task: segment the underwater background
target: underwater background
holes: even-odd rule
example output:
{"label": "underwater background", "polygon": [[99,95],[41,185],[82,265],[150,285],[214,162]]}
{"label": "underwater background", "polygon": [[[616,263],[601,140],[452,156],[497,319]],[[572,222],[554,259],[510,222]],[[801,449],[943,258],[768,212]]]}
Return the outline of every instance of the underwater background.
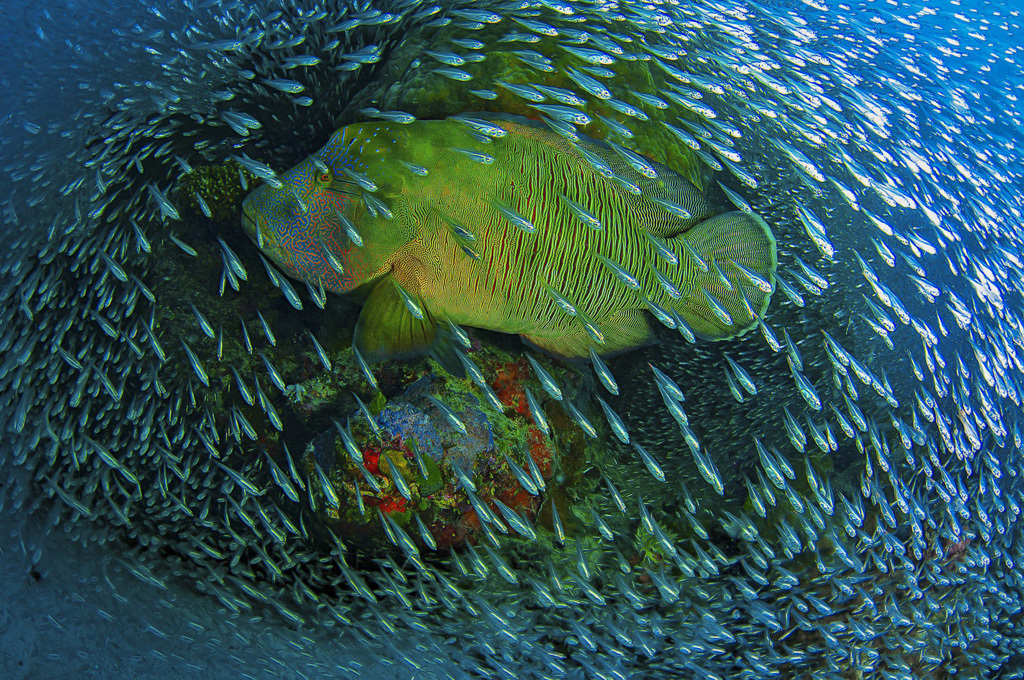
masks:
{"label": "underwater background", "polygon": [[[0,214],[0,412],[1,416],[0,677],[1014,678],[1024,674],[1021,626],[1022,273],[1020,11],[1008,3],[934,2],[294,2],[4,2],[0,7]],[[657,199],[662,220],[688,211],[642,178],[686,179],[713,213],[758,214],[772,234],[778,262],[762,273],[680,250],[716,287],[691,286],[664,305],[645,300],[653,338],[642,347],[606,354],[579,301],[548,291],[595,353],[570,360],[534,349],[512,335],[450,324],[447,351],[374,361],[352,343],[367,295],[334,295],[315,281],[295,279],[242,219],[242,200],[263,186],[292,192],[299,217],[318,211],[301,171],[339,127],[371,122],[402,129],[447,118],[479,146],[460,150],[489,173],[486,146],[501,147],[494,121],[527,119],[574,149],[595,149],[580,167],[623,193]],[[399,204],[356,165],[336,170],[364,210],[383,220]],[[629,270],[610,260],[575,283],[633,291]],[[488,260],[490,243],[467,224],[450,225],[461,258]],[[326,212],[347,250],[375,236]],[[671,264],[664,241],[652,234],[647,274]],[[697,316],[736,329],[716,341],[692,327]],[[450,168],[427,162],[402,171],[444,178]],[[522,211],[499,207],[510,228],[528,232]],[[594,214],[568,201],[573,218],[593,227]],[[770,291],[765,310],[743,300]]]}

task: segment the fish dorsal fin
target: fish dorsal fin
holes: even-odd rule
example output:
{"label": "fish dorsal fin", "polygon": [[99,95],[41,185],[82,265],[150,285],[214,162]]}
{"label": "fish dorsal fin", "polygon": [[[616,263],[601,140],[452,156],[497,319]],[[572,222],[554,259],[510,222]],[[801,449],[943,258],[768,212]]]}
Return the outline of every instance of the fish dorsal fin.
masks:
{"label": "fish dorsal fin", "polygon": [[356,325],[353,344],[368,361],[380,361],[388,359],[407,359],[427,354],[433,347],[437,339],[437,326],[416,290],[406,292],[423,313],[423,319],[417,319],[410,310],[392,276],[388,275],[382,278],[374,287],[365,301]]}

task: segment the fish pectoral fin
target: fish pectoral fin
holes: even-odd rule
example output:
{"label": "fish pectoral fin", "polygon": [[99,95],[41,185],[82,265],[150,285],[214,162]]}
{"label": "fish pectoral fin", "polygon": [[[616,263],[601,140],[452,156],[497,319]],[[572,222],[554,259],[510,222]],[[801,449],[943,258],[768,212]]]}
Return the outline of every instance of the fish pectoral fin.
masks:
{"label": "fish pectoral fin", "polygon": [[647,345],[655,340],[646,311],[635,309],[627,309],[616,313],[607,319],[593,324],[604,339],[603,343],[597,343],[581,322],[567,332],[549,336],[533,335],[521,335],[522,340],[529,345],[556,357],[566,359],[588,359],[591,346],[600,356],[608,356]]}
{"label": "fish pectoral fin", "polygon": [[[764,290],[733,264],[739,265],[758,277],[774,291],[777,265],[777,244],[770,227],[758,216],[735,211],[717,215],[703,221],[668,242],[678,254],[684,277],[679,286],[685,295],[671,305],[697,334],[707,339],[718,340],[742,335],[758,324],[751,311],[760,319],[770,303],[771,292]],[[709,269],[704,272],[684,246],[684,239]],[[719,271],[731,282],[731,290],[722,283]],[[723,311],[732,322],[727,324],[720,316]]]}
{"label": "fish pectoral fin", "polygon": [[427,354],[433,347],[437,339],[437,325],[419,296],[414,293],[408,293],[422,313],[423,319],[416,318],[391,276],[384,276],[369,293],[358,318],[352,343],[368,361],[380,361],[388,359],[407,359]]}

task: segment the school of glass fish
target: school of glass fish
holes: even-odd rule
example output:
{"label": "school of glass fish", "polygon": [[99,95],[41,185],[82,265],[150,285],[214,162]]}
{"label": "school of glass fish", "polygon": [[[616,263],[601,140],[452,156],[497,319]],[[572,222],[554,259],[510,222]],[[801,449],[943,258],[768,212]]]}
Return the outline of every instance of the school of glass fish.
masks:
{"label": "school of glass fish", "polygon": [[[5,451],[0,463],[0,505],[86,542],[111,543],[130,572],[162,587],[181,582],[222,603],[228,621],[264,616],[324,646],[339,627],[396,658],[409,675],[504,678],[859,678],[1020,677],[1024,642],[1018,614],[1024,605],[1021,454],[1024,383],[1024,250],[1021,245],[1021,69],[1019,12],[986,4],[729,0],[671,2],[287,0],[245,3],[184,0],[165,7],[135,4],[136,24],[101,6],[80,7],[83,24],[112,27],[105,40],[63,34],[45,9],[35,30],[38,48],[57,55],[6,82],[26,95],[5,103],[0,155],[4,172],[0,384]],[[338,127],[359,121],[413,124],[416,110],[345,109],[357,93],[380,88],[391,55],[407,44],[423,45],[416,66],[436,89],[473,93],[450,113],[478,142],[466,155],[488,173],[487,145],[502,129],[471,113],[512,97],[609,180],[636,192],[657,167],[639,153],[642,124],[655,122],[714,174],[704,191],[724,210],[763,216],[779,245],[775,277],[710,262],[722,290],[742,285],[772,296],[766,311],[746,306],[749,334],[713,343],[701,340],[679,316],[648,306],[661,341],[648,349],[565,364],[523,347],[529,368],[522,402],[538,431],[555,443],[570,427],[593,451],[570,493],[553,500],[561,471],[540,472],[529,454],[501,450],[511,476],[543,508],[534,519],[487,494],[472,469],[452,468],[460,503],[478,519],[480,539],[441,550],[427,523],[363,503],[363,489],[385,484],[399,502],[416,498],[412,476],[423,459],[366,470],[360,449],[381,433],[372,404],[382,366],[325,341],[315,320],[338,309],[322,285],[288,280],[238,226],[245,191],[282,185],[284,170],[311,157]],[[322,518],[346,503],[330,470],[286,447],[307,387],[289,382],[297,366],[357,393],[350,411],[332,416],[354,470],[358,504],[391,549],[359,550]],[[491,374],[473,359],[485,337],[448,324],[481,409],[503,408]],[[237,196],[221,202],[196,179],[203,166],[226,165]],[[609,167],[580,140],[597,125],[635,181]],[[374,214],[389,215],[372,175],[349,171],[346,179]],[[485,66],[499,54],[512,54],[528,79],[492,79]],[[358,668],[311,662],[288,671],[308,677],[358,676]],[[450,430],[466,432],[458,411],[434,394],[432,414]],[[641,64],[656,76],[644,81],[618,77],[623,64]],[[501,214],[529,238],[531,220],[506,205]],[[722,324],[739,323],[705,290],[704,301]],[[611,260],[607,267],[627,289],[632,274]],[[486,248],[459,232],[471,255],[487,258]],[[432,169],[408,161],[400,171],[419,177]],[[401,301],[414,316],[418,302],[398,286]],[[363,236],[349,223],[343,237],[356,246]],[[548,291],[567,316],[573,301]],[[595,216],[572,204],[584,224]],[[685,208],[659,197],[673,215]]]}

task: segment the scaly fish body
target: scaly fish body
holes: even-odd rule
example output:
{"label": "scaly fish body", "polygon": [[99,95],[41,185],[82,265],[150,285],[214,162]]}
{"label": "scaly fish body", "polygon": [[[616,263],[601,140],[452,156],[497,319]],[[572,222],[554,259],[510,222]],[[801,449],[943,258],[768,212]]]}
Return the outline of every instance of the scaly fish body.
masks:
{"label": "scaly fish body", "polygon": [[[492,122],[508,133],[485,143],[457,121],[418,121],[412,124],[368,123],[342,127],[316,155],[280,177],[284,187],[263,186],[245,199],[243,224],[263,249],[288,275],[344,294],[360,288],[367,296],[357,330],[357,346],[371,359],[416,354],[435,341],[436,323],[441,320],[517,335],[552,354],[574,358],[589,356],[591,348],[604,355],[640,346],[652,340],[648,303],[675,311],[701,335],[714,339],[736,336],[757,324],[745,307],[739,288],[760,315],[768,304],[770,293],[759,289],[732,262],[775,282],[776,241],[763,220],[738,212],[716,215],[695,186],[664,166],[650,161],[647,173],[608,145],[588,140],[576,145],[523,119],[496,118]],[[595,155],[618,177],[642,189],[637,196],[593,166]],[[678,265],[667,265],[648,235],[657,236],[675,255]],[[346,239],[342,215],[353,223],[365,242],[360,248]],[[731,325],[708,307],[706,291],[728,311]],[[695,261],[693,251],[725,273],[730,285]],[[536,226],[530,233],[508,217],[510,209]],[[681,295],[676,300],[659,280],[667,276]],[[409,297],[425,312],[423,320],[409,312]],[[371,177],[375,192],[352,177]],[[425,176],[407,170],[410,164],[429,169]],[[664,207],[681,206],[690,218]],[[570,313],[557,297],[570,302],[576,314]],[[485,164],[476,159],[482,155],[494,160]]]}

